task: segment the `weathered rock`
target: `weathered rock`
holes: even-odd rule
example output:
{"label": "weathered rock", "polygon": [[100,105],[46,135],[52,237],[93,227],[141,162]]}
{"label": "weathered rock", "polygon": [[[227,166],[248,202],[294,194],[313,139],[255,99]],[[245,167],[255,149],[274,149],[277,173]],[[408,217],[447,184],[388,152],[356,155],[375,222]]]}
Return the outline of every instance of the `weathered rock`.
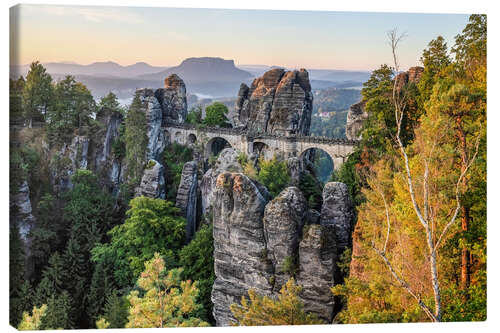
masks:
{"label": "weathered rock", "polygon": [[262,295],[270,295],[273,287],[271,279],[273,272],[273,266],[266,256],[266,243],[262,219],[267,201],[252,181],[245,175],[238,173],[230,173],[224,172],[217,177],[214,195],[213,211],[214,265],[216,278],[212,290],[213,314],[218,326],[229,326],[233,319],[229,306],[234,303],[238,303],[251,287]]}
{"label": "weathered rock", "polygon": [[20,235],[22,240],[26,242],[28,238],[28,234],[33,226],[35,219],[32,213],[32,207],[30,197],[30,191],[29,186],[27,181],[24,181],[20,186],[16,194],[10,198],[10,210],[11,214],[10,218],[12,223],[17,223],[19,230]]}
{"label": "weathered rock", "polygon": [[323,191],[323,203],[321,211],[321,217],[320,221],[321,225],[334,227],[336,236],[337,252],[339,256],[345,249],[347,247],[351,245],[351,235],[353,228],[353,204],[350,198],[346,184],[339,182],[330,182],[325,185]]}
{"label": "weathered rock", "polygon": [[243,172],[243,170],[237,159],[238,155],[238,151],[232,148],[227,148],[222,150],[220,154],[213,167],[206,171],[202,178],[200,187],[201,191],[202,201],[202,214],[206,214],[210,212],[214,198],[213,195],[214,189],[215,191],[216,180],[219,174],[227,171],[232,172]]}
{"label": "weathered rock", "polygon": [[405,86],[410,83],[415,83],[416,85],[419,81],[421,77],[424,70],[424,68],[419,66],[415,66],[408,69],[408,71],[406,72],[399,73],[396,77],[396,88],[399,92]]}
{"label": "weathered rock", "polygon": [[161,128],[162,126],[163,112],[162,107],[155,95],[156,95],[152,89],[145,88],[136,90],[142,104],[142,111],[146,114],[147,130],[147,135],[148,139],[146,159],[161,160],[161,155],[166,145],[166,141],[164,133]]}
{"label": "weathered rock", "polygon": [[169,122],[181,124],[185,122],[187,115],[187,106],[186,87],[184,82],[177,74],[173,74],[164,79],[164,88],[156,90],[155,95],[161,105],[163,116],[163,120],[162,124],[164,125]]}
{"label": "weathered rock", "polygon": [[351,106],[347,114],[346,131],[346,135],[347,139],[352,140],[357,140],[361,139],[361,135],[360,131],[365,121],[369,116],[365,110],[365,106],[366,102],[362,101]]}
{"label": "weathered rock", "polygon": [[243,83],[240,87],[234,113],[229,116],[235,127],[245,127],[252,132],[277,134],[282,135],[290,135],[295,134],[308,135],[311,119],[313,97],[307,71],[303,68],[299,71],[286,71],[280,67],[267,72],[262,76],[254,80],[250,88]]}
{"label": "weathered rock", "polygon": [[181,176],[181,180],[177,191],[176,206],[180,209],[181,213],[186,219],[186,239],[188,243],[191,240],[196,231],[197,215],[198,189],[198,170],[196,161],[191,161],[184,164]]}
{"label": "weathered rock", "polygon": [[307,203],[301,191],[296,187],[288,187],[281,192],[278,196],[267,204],[265,209],[263,221],[267,250],[267,256],[271,261],[275,269],[275,275],[274,291],[279,292],[281,288],[290,278],[297,263],[297,258],[299,239],[305,220],[305,216],[307,212]]}
{"label": "weathered rock", "polygon": [[55,159],[51,161],[51,178],[54,189],[56,192],[61,193],[72,188],[73,186],[71,179],[77,169],[87,169],[89,160],[88,156],[89,150],[89,145],[90,141],[88,137],[84,136],[74,136],[70,145],[65,143],[57,154]]}
{"label": "weathered rock", "polygon": [[300,158],[295,157],[291,157],[286,160],[286,161],[290,176],[290,185],[297,186],[299,185],[300,181],[301,174],[304,172],[303,160]]}
{"label": "weathered rock", "polygon": [[334,276],[337,270],[336,261],[336,253],[335,232],[333,226],[320,225],[315,224],[304,227],[302,240],[299,245],[299,273],[297,277],[297,283],[303,287],[300,297],[303,301],[305,310],[316,314],[329,323],[333,320],[334,312],[334,297],[330,290],[334,283]]}
{"label": "weathered rock", "polygon": [[154,198],[165,198],[165,190],[164,171],[164,167],[158,162],[154,160],[150,159],[147,164],[142,177],[140,185],[135,189],[135,196],[144,196]]}

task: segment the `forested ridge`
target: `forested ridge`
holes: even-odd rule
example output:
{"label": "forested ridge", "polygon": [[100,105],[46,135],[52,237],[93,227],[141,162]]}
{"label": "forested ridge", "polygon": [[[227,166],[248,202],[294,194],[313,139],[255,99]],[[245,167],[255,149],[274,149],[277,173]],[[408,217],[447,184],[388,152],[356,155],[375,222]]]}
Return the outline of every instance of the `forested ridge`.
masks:
{"label": "forested ridge", "polygon": [[[72,77],[54,81],[41,64],[34,61],[26,78],[10,81],[10,196],[17,196],[24,183],[29,184],[29,194],[36,223],[26,235],[23,225],[10,219],[9,269],[10,325],[22,329],[168,327],[214,325],[211,294],[215,277],[213,228],[210,216],[203,216],[201,225],[190,242],[186,241],[186,220],[174,204],[184,163],[193,159],[193,149],[177,144],[168,145],[160,157],[165,166],[166,200],[133,195],[133,188],[139,184],[142,170],[154,167],[144,158],[148,143],[145,115],[139,111],[141,101],[137,96],[128,108],[121,107],[112,92],[96,102],[88,89]],[[420,58],[424,69],[418,83],[403,84],[396,53],[405,47],[404,37],[393,31],[389,34],[395,63],[381,65],[364,84],[361,93],[368,116],[361,131],[361,139],[340,169],[332,174],[331,181],[345,182],[355,206],[356,222],[352,244],[338,260],[345,283],[332,286],[331,291],[342,303],[333,323],[352,323],[486,320],[486,15],[471,15],[468,23],[451,48],[440,35],[430,42]],[[104,135],[98,118],[110,114],[124,120],[111,147],[112,154],[127,162],[127,180],[115,194],[102,184],[101,175],[81,167],[72,176],[70,190],[60,192],[52,179],[65,171],[69,162],[57,154],[79,135]],[[325,322],[306,312],[299,298],[302,288],[292,277],[281,289],[278,297],[272,298],[249,291],[247,298],[230,307],[238,325],[320,324]],[[291,180],[286,163],[275,158],[261,162],[257,170],[242,153],[237,160],[245,168],[243,173],[265,185],[271,197],[277,197]],[[224,104],[215,103],[207,108],[207,117],[202,120],[200,109],[188,115],[188,121],[199,125],[228,126]],[[299,187],[311,207],[321,207],[321,192],[316,179],[311,176],[300,180]],[[296,263],[290,257],[286,268],[293,277]],[[29,239],[30,256],[26,252],[25,239]],[[341,118],[332,117],[337,130]],[[348,92],[348,99],[355,99],[356,92]],[[343,134],[336,130],[330,134],[337,137]],[[328,131],[323,125],[317,132]]]}

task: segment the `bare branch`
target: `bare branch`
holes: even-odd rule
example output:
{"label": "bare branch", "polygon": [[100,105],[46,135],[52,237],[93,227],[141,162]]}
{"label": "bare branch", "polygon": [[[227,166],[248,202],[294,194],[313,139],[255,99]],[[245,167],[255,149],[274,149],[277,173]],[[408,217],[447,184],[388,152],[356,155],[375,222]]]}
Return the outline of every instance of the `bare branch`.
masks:
{"label": "bare branch", "polygon": [[381,257],[391,273],[393,277],[397,280],[401,287],[403,287],[417,302],[420,307],[433,322],[437,322],[437,319],[429,308],[415,292],[411,288],[405,280],[396,272],[388,258],[386,257],[385,253],[379,250],[372,244],[372,247],[377,254]]}

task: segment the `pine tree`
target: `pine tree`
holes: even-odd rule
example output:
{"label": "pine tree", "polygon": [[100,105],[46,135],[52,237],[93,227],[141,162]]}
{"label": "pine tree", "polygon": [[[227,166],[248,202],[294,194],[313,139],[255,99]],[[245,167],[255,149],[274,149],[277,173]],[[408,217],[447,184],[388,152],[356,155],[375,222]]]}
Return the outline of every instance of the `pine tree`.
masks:
{"label": "pine tree", "polygon": [[241,297],[241,305],[236,304],[232,304],[230,308],[236,320],[235,325],[244,326],[288,325],[303,325],[324,324],[326,323],[313,314],[309,314],[304,311],[304,305],[298,296],[303,288],[297,285],[292,277],[281,289],[277,300],[266,296],[260,296],[252,289],[248,291],[249,299]]}
{"label": "pine tree", "polygon": [[40,329],[46,330],[55,329],[69,329],[73,328],[73,324],[70,318],[71,308],[71,299],[67,291],[63,291],[60,295],[52,295],[48,300],[47,309],[44,315],[41,320]]}
{"label": "pine tree", "polygon": [[150,328],[204,326],[210,326],[206,323],[193,315],[202,306],[196,303],[198,292],[196,284],[189,281],[181,281],[181,269],[174,269],[167,272],[165,269],[165,263],[157,252],[152,259],[145,263],[145,269],[137,283],[140,288],[145,292],[141,297],[136,289],[129,294],[128,299],[131,305],[128,319],[127,328]]}

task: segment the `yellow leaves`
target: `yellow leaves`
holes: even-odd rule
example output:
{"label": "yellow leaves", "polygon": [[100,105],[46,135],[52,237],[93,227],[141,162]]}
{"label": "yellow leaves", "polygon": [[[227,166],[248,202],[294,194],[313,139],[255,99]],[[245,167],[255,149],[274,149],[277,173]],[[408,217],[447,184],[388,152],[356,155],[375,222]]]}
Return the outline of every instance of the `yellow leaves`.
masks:
{"label": "yellow leaves", "polygon": [[46,313],[48,308],[46,304],[44,304],[40,307],[33,307],[32,313],[31,317],[28,312],[23,312],[23,317],[18,327],[19,330],[39,330],[41,325],[42,318]]}
{"label": "yellow leaves", "polygon": [[145,263],[145,269],[138,281],[138,285],[145,291],[144,296],[140,297],[136,289],[129,294],[128,299],[131,305],[129,311],[129,321],[125,327],[130,328],[172,327],[185,326],[208,326],[208,324],[197,318],[193,318],[194,312],[200,308],[200,305],[196,303],[196,298],[198,294],[198,290],[195,283],[191,283],[191,281],[181,281],[180,277],[181,269],[175,269],[165,272],[165,263],[158,253],[155,254],[154,258]]}
{"label": "yellow leaves", "polygon": [[248,299],[242,296],[241,305],[233,304],[229,307],[237,321],[234,325],[249,326],[280,325],[300,325],[323,324],[325,323],[313,314],[308,314],[304,311],[304,307],[298,296],[303,287],[296,285],[292,277],[281,289],[277,299],[266,296],[259,295],[252,289],[248,291]]}

